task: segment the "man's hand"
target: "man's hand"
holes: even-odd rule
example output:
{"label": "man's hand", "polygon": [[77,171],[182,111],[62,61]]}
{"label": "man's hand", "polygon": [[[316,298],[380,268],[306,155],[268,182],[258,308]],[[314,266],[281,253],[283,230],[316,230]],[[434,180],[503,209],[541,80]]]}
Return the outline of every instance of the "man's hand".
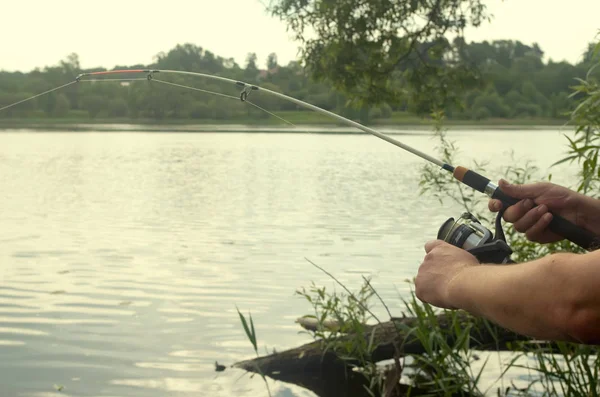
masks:
{"label": "man's hand", "polygon": [[423,262],[420,267],[415,282],[417,296],[420,300],[431,304],[435,306],[450,309],[456,309],[450,301],[449,290],[452,282],[459,273],[466,268],[479,265],[478,260],[471,254],[465,250],[452,245],[440,240],[434,240],[426,243],[425,246],[426,255]]}
{"label": "man's hand", "polygon": [[[548,227],[552,219],[550,211],[565,218],[575,224],[582,227],[587,228],[586,218],[598,217],[598,214],[587,214],[585,203],[590,199],[578,193],[561,186],[546,182],[518,185],[510,184],[504,180],[500,180],[499,185],[503,192],[510,196],[523,200],[507,208],[503,216],[504,220],[513,224],[516,230],[525,234],[530,241],[545,243],[560,241],[564,238],[552,232]],[[499,211],[502,207],[502,201],[491,199],[488,206],[493,213]],[[534,204],[538,205],[534,209]]]}

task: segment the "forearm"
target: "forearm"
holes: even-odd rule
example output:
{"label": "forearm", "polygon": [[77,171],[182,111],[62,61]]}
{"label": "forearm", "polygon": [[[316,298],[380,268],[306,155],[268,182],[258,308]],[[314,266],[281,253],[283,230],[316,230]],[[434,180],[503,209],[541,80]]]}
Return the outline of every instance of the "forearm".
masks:
{"label": "forearm", "polygon": [[[567,254],[556,254],[528,263],[516,265],[483,265],[466,268],[453,279],[449,287],[449,298],[452,306],[465,310],[475,315],[485,317],[501,326],[521,334],[537,338],[590,343],[600,343],[599,339],[594,335],[600,335],[600,280],[597,269],[600,264],[599,256]],[[596,269],[590,266],[589,259],[595,262]]]}

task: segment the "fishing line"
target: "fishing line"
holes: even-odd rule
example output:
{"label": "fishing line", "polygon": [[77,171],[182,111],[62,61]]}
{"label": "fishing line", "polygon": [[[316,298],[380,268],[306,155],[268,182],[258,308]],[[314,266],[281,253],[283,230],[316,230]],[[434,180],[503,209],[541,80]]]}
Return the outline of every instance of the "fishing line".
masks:
{"label": "fishing line", "polygon": [[184,71],[170,70],[148,70],[149,77],[156,73],[165,73],[189,75],[222,81],[235,84],[243,89],[239,96],[242,101],[246,101],[252,91],[262,91],[291,102],[305,108],[310,109],[336,119],[377,137],[414,154],[449,171],[454,171],[453,167],[435,158],[375,130],[336,114],[311,104],[286,95],[275,91],[227,78],[201,73]]}
{"label": "fishing line", "polygon": [[57,87],[38,94],[32,96],[27,98],[0,108],[0,112],[1,111],[8,109],[17,105],[33,99],[38,97],[66,87],[78,82],[77,80],[65,84]]}
{"label": "fishing line", "polygon": [[213,94],[219,96],[232,99],[239,100],[239,98],[235,96],[230,95],[211,91],[197,88],[180,84],[170,82],[153,78],[149,81],[159,82],[160,83],[169,85],[188,89],[205,93]]}
{"label": "fishing line", "polygon": [[[87,79],[82,79],[80,75],[79,78],[74,81],[35,95],[14,103],[8,105],[0,109],[0,111],[10,108],[24,102],[31,100],[35,98],[66,87],[77,82],[89,82],[93,83],[100,82],[121,82],[144,81],[152,81],[164,84],[201,92],[223,97],[230,99],[239,100],[237,96],[230,95],[217,92],[170,82],[154,78],[113,78]],[[244,102],[290,125],[296,127],[294,124],[287,120],[250,101],[246,100]],[[94,74],[110,74],[105,72],[104,72]]]}
{"label": "fishing line", "polygon": [[[153,78],[149,81],[159,82],[160,83],[178,87],[215,95],[235,100],[239,100],[239,98],[235,96],[230,95],[212,91],[202,89],[175,83],[165,81],[159,79]],[[290,125],[295,127],[295,125],[287,120],[269,111],[250,101],[244,101],[247,103],[280,120]]]}
{"label": "fishing line", "polygon": [[[83,73],[76,77],[75,81],[63,85],[1,108],[0,111],[4,110],[39,96],[61,89],[77,82],[91,80],[82,80],[82,77],[121,74],[135,74],[144,73],[149,81],[153,80],[155,74],[174,74],[195,76],[230,83],[242,89],[239,95],[239,99],[252,105],[282,120],[287,121],[249,101],[248,97],[255,91],[262,91],[293,103],[297,105],[326,115],[339,121],[368,133],[388,142],[440,167],[444,170],[451,173],[455,179],[468,186],[495,199],[502,201],[506,207],[519,203],[520,199],[509,196],[487,178],[463,166],[455,167],[375,130],[336,114],[311,104],[272,90],[227,78],[210,74],[173,70],[143,69],[130,69]],[[587,250],[592,250],[600,247],[600,237],[553,213],[553,218],[549,226],[550,230]],[[162,83],[233,98],[235,97],[169,82],[157,80]]]}

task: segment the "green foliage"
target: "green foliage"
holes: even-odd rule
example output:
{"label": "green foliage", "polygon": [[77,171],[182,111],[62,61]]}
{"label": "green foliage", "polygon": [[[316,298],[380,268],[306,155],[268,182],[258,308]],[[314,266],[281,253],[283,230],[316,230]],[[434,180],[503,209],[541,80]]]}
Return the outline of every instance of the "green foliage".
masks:
{"label": "green foliage", "polygon": [[[412,288],[409,299],[401,298],[410,316],[416,318],[417,322],[411,329],[406,327],[402,330],[418,341],[425,348],[425,353],[408,356],[414,361],[410,367],[412,371],[409,376],[414,386],[425,389],[438,396],[454,396],[458,395],[475,396],[484,396],[486,392],[480,390],[478,384],[482,374],[486,367],[487,359],[478,371],[474,372],[471,365],[480,358],[470,349],[469,343],[474,326],[480,323],[486,323],[489,329],[493,327],[484,320],[478,320],[458,311],[444,310],[439,310],[418,300]],[[445,315],[449,319],[447,328],[441,329],[439,321],[439,314]]]}
{"label": "green foliage", "polygon": [[97,117],[104,108],[104,99],[99,95],[88,95],[83,101],[83,109],[87,110],[91,119]]}
{"label": "green foliage", "polygon": [[485,95],[480,96],[474,101],[473,108],[476,113],[479,108],[485,109],[492,115],[502,117],[508,117],[510,112],[510,111],[502,99],[496,92]]}
{"label": "green foliage", "polygon": [[[600,85],[598,75],[594,75],[595,71],[600,70],[600,62],[591,67],[585,79],[579,79],[579,84],[575,86],[572,96],[578,96],[582,99],[572,114],[571,123],[575,128],[575,134],[573,138],[567,137],[569,141],[569,155],[559,162],[572,161],[577,161],[581,168],[580,176],[581,180],[578,189],[584,193],[596,195],[596,197],[600,197],[597,190],[600,186],[600,167],[598,164],[598,154],[600,150]],[[598,47],[600,50],[600,43]]]}
{"label": "green foliage", "polygon": [[[318,287],[313,283],[309,289],[303,288],[296,293],[304,298],[312,307],[314,313],[303,317],[314,319],[317,327],[309,333],[322,344],[323,352],[333,351],[351,367],[368,379],[368,392],[373,396],[386,396],[386,377],[405,375],[410,381],[408,393],[413,389],[426,390],[432,395],[445,396],[483,396],[487,392],[479,389],[478,383],[486,366],[486,362],[475,372],[471,365],[480,358],[469,348],[473,328],[484,324],[493,335],[494,326],[481,319],[476,319],[458,311],[445,310],[441,311],[419,301],[412,290],[409,299],[401,298],[405,306],[406,314],[416,318],[416,323],[410,327],[398,321],[393,322],[398,331],[405,335],[405,343],[419,342],[424,348],[425,352],[420,354],[403,354],[402,364],[398,359],[389,367],[379,365],[370,359],[375,348],[373,327],[366,325],[369,321],[381,322],[372,312],[370,300],[375,294],[391,316],[390,312],[373,287],[369,279],[364,278],[364,283],[355,294],[327,272],[346,292],[328,292],[326,287]],[[439,314],[445,314],[449,325],[443,332],[439,322]],[[395,346],[398,355],[400,346]]]}
{"label": "green foliage", "polygon": [[[257,338],[251,314],[249,314],[249,324],[245,317],[236,306],[236,309],[243,327],[245,333],[248,339],[251,343],[254,349],[255,353],[257,357],[259,356],[258,351]],[[258,373],[260,374],[267,388],[268,394],[270,397],[271,394],[268,383],[265,376],[259,368],[257,368]]]}
{"label": "green foliage", "polygon": [[596,346],[582,345],[562,342],[558,342],[553,346],[542,346],[526,349],[523,355],[533,360],[533,365],[513,365],[516,367],[532,371],[533,378],[529,387],[532,388],[536,385],[543,390],[542,396],[589,396],[598,397],[600,393],[599,373],[600,369],[600,349]]}
{"label": "green foliage", "polygon": [[245,68],[248,73],[246,74],[250,76],[250,73],[254,73],[259,70],[258,69],[257,62],[257,57],[256,53],[249,53],[246,58],[246,63]]}
{"label": "green foliage", "polygon": [[276,68],[278,66],[278,62],[277,55],[274,53],[270,53],[267,59],[266,65],[268,70],[272,70]]}
{"label": "green foliage", "polygon": [[[385,375],[377,365],[370,358],[376,346],[373,342],[374,332],[368,330],[367,322],[376,318],[369,309],[369,299],[375,294],[371,286],[369,280],[366,280],[357,293],[353,293],[340,283],[347,293],[327,292],[325,287],[318,287],[313,283],[308,293],[304,287],[296,293],[304,298],[313,306],[314,314],[303,317],[317,320],[316,330],[312,332],[312,336],[317,340],[321,341],[323,354],[329,351],[333,351],[352,368],[365,376],[368,381],[368,393],[373,396],[383,396],[385,392]],[[337,337],[348,336],[343,341]]]}
{"label": "green foliage", "polygon": [[[594,53],[586,53],[579,64],[541,62],[542,51],[535,44],[529,46],[516,41],[503,40],[479,43],[468,43],[458,40],[452,43],[454,54],[448,59],[460,59],[477,71],[477,84],[460,84],[460,73],[444,64],[449,54],[444,55],[442,60],[430,57],[428,62],[443,65],[430,70],[414,60],[385,76],[385,83],[394,94],[392,98],[375,88],[382,96],[372,101],[361,98],[361,88],[343,89],[326,79],[314,81],[315,72],[308,61],[304,67],[298,61],[279,66],[274,52],[267,59],[268,70],[260,70],[255,54],[250,53],[244,69],[230,59],[226,59],[193,44],[178,45],[166,53],[159,53],[151,65],[118,66],[121,68],[155,68],[185,70],[215,74],[264,86],[364,123],[386,122],[395,114],[424,114],[432,109],[443,109],[448,120],[484,120],[490,118],[554,118],[567,120],[565,115],[585,93],[581,92],[569,97],[570,85],[579,84],[575,78],[585,78]],[[215,95],[141,81],[126,85],[119,82],[81,83],[0,112],[0,118],[24,118],[28,117],[63,118],[99,117],[162,120],[221,120],[241,123],[268,119],[267,114],[237,101],[223,100]],[[70,81],[79,73],[103,69],[81,70],[77,55],[73,54],[57,65],[28,73],[0,72],[0,108]],[[176,83],[234,96],[240,95],[238,89],[232,86],[180,75],[167,75],[160,78]],[[251,99],[271,112],[300,111],[296,104],[256,92]],[[443,45],[426,47],[429,52],[443,52]],[[453,91],[445,97],[439,92],[447,89]],[[376,71],[367,69],[363,79]],[[366,63],[361,68],[373,60],[354,60]]]}
{"label": "green foliage", "polygon": [[[392,1],[366,0],[362,1],[350,0],[333,1],[321,0],[277,0],[271,2],[270,11],[285,21],[302,45],[302,58],[313,77],[330,83],[337,90],[349,95],[360,105],[375,105],[385,102],[399,104],[407,93],[420,111],[430,109],[432,99],[437,100],[434,105],[443,106],[454,101],[456,88],[477,84],[477,75],[459,54],[461,47],[463,30],[469,26],[479,26],[487,17],[483,3],[479,0],[456,0],[444,1],[406,0]],[[398,79],[408,92],[402,92],[391,79]],[[455,35],[459,38],[453,42],[446,40],[447,35]]]}
{"label": "green foliage", "polygon": [[[427,194],[437,198],[441,205],[448,199],[460,204],[467,211],[472,213],[479,218],[485,217],[485,212],[482,211],[482,195],[471,189],[465,189],[464,185],[453,178],[451,174],[446,172],[440,172],[438,167],[426,162],[421,169],[421,179],[419,183],[421,194]],[[454,164],[455,155],[458,151],[458,148],[454,142],[449,140],[447,136],[447,130],[444,126],[445,115],[443,111],[438,111],[431,114],[432,119],[435,120],[434,131],[435,137],[440,141],[436,148],[439,159],[448,164]],[[486,163],[476,164],[470,168],[477,172],[482,172],[482,168]]]}
{"label": "green foliage", "polygon": [[66,95],[61,93],[57,95],[52,111],[52,115],[58,117],[65,117],[68,113],[70,109],[70,103]]}
{"label": "green foliage", "polygon": [[256,335],[251,314],[249,314],[250,323],[250,327],[249,328],[248,323],[244,315],[240,312],[238,308],[236,308],[245,332],[248,338],[252,344],[256,354],[258,354],[257,339]]}
{"label": "green foliage", "polygon": [[[324,351],[331,349],[343,358],[359,361],[361,366],[369,365],[369,357],[375,347],[368,343],[369,338],[364,338],[367,322],[373,319],[368,306],[368,301],[373,295],[367,280],[357,293],[328,293],[326,287],[317,287],[313,282],[308,291],[304,288],[295,292],[296,294],[303,297],[312,305],[314,313],[303,317],[317,320],[318,328],[312,335],[323,342]],[[350,339],[342,344],[335,338],[346,334],[352,335]],[[336,326],[326,325],[332,323]]]}
{"label": "green foliage", "polygon": [[128,114],[128,106],[126,100],[123,98],[116,98],[110,102],[109,113],[108,111],[109,116],[114,117],[126,117]]}
{"label": "green foliage", "polygon": [[479,107],[475,109],[474,110],[472,116],[474,120],[478,120],[478,121],[487,119],[491,117],[492,115],[491,111],[488,108],[484,107]]}

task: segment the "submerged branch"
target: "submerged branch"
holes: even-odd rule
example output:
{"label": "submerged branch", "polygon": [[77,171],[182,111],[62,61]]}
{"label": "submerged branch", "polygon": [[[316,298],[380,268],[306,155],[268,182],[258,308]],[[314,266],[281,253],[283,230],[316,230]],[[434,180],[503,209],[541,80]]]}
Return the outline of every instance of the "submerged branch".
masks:
{"label": "submerged branch", "polygon": [[[327,349],[324,341],[318,340],[295,348],[265,356],[239,362],[232,366],[251,372],[257,372],[258,367],[264,375],[276,380],[291,383],[304,387],[323,397],[344,396],[361,396],[367,381],[364,375],[350,367],[351,364],[357,365],[359,363],[341,359],[332,349]],[[373,342],[375,347],[368,360],[375,363],[395,358],[396,345],[401,355],[418,355],[426,352],[425,348],[415,337],[410,335],[409,330],[417,325],[419,319],[415,317],[405,317],[375,325],[365,325],[365,338],[370,339],[373,332]],[[514,350],[510,343],[531,340],[529,338],[504,329],[487,325],[481,321],[473,326],[470,335],[470,348],[476,350],[505,351]],[[441,331],[448,330],[453,324],[451,317],[442,314],[436,317]],[[310,319],[302,318],[296,321],[307,330],[317,330],[320,324]],[[473,318],[461,312],[459,320],[465,324],[473,324]],[[336,342],[344,343],[357,335],[343,335],[336,338]],[[334,322],[326,322],[325,327],[329,329],[336,329],[338,325]],[[453,343],[450,331],[445,333],[449,344]],[[413,388],[410,395],[417,395]],[[405,386],[397,390],[406,390]]]}

